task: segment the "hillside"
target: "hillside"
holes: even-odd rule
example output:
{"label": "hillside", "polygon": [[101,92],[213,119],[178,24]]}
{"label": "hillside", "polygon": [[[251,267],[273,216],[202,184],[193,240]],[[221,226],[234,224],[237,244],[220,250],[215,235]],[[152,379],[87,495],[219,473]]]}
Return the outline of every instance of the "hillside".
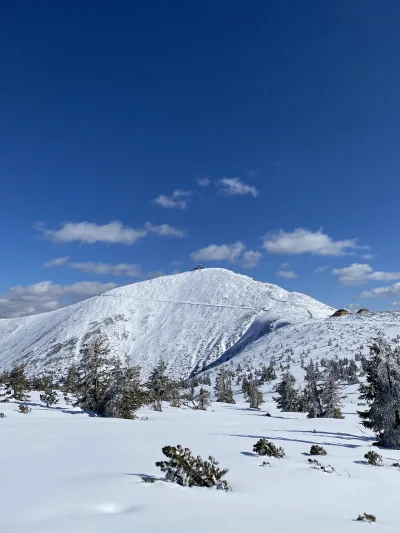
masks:
{"label": "hillside", "polygon": [[98,330],[108,335],[112,353],[121,355],[128,354],[134,362],[142,366],[145,376],[162,357],[167,363],[170,374],[177,376],[186,376],[196,369],[200,369],[229,353],[236,354],[267,333],[289,324],[295,324],[311,319],[324,319],[332,313],[331,308],[305,295],[289,292],[275,285],[258,282],[248,277],[223,269],[205,269],[155,279],[118,288],[98,296],[56,311],[22,318],[0,320],[0,366],[9,367],[13,361],[24,361],[29,372],[61,372],[78,357],[81,344]]}

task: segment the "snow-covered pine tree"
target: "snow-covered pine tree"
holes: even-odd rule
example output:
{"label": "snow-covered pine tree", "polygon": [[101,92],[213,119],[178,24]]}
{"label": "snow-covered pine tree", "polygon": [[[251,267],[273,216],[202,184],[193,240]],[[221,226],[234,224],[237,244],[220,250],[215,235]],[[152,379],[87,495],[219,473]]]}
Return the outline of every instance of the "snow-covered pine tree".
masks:
{"label": "snow-covered pine tree", "polygon": [[349,363],[347,370],[347,381],[349,385],[355,384],[359,383],[358,374],[358,368],[356,363],[355,360],[351,360]]}
{"label": "snow-covered pine tree", "polygon": [[379,338],[370,348],[370,357],[362,359],[362,368],[366,375],[366,383],[360,384],[360,399],[366,402],[369,408],[365,411],[358,413],[362,420],[362,424],[367,428],[375,431],[378,438],[378,444],[387,448],[400,449],[400,347],[392,348],[385,339]]}
{"label": "snow-covered pine tree", "polygon": [[232,379],[230,373],[224,369],[220,369],[217,375],[214,389],[216,396],[216,401],[218,402],[234,404],[236,403],[233,397],[232,384]]}
{"label": "snow-covered pine tree", "polygon": [[76,397],[76,401],[74,405],[94,412],[100,415],[104,415],[105,403],[105,394],[110,378],[112,366],[111,362],[108,357],[109,353],[108,340],[106,336],[99,334],[93,337],[86,343],[82,347],[80,351],[81,357],[79,364],[77,368],[78,376],[74,388],[74,393]]}
{"label": "snow-covered pine tree", "polygon": [[263,395],[259,387],[258,383],[256,379],[252,379],[249,383],[247,390],[244,395],[246,400],[250,403],[250,409],[259,409],[262,403],[264,403]]}
{"label": "snow-covered pine tree", "polygon": [[210,392],[205,389],[201,387],[198,393],[195,397],[195,401],[197,402],[197,409],[200,410],[207,410],[207,408],[211,405],[210,396]]}
{"label": "snow-covered pine tree", "polygon": [[126,358],[124,366],[119,359],[112,359],[113,366],[110,377],[104,396],[104,416],[127,419],[134,419],[136,410],[146,403],[148,396],[141,383],[140,376],[140,367],[132,365],[128,357]]}
{"label": "snow-covered pine tree", "polygon": [[277,405],[280,410],[284,412],[297,412],[298,408],[298,393],[294,386],[296,381],[293,375],[287,370],[282,376],[281,381],[276,385],[275,389],[279,396],[273,398]]}
{"label": "snow-covered pine tree", "polygon": [[3,393],[0,393],[0,397],[3,397],[2,402],[7,402],[11,399],[14,399],[18,401],[27,401],[30,388],[29,380],[25,373],[25,365],[14,363],[12,369],[3,373],[1,377],[1,384],[5,389]]}
{"label": "snow-covered pine tree", "polygon": [[323,411],[320,416],[324,418],[344,418],[341,410],[342,406],[340,384],[335,374],[327,370],[322,385],[320,398]]}
{"label": "snow-covered pine tree", "polygon": [[321,375],[316,372],[312,359],[309,364],[305,368],[305,387],[304,391],[307,399],[308,409],[308,418],[316,418],[321,416],[323,412],[320,395],[320,387],[319,382]]}
{"label": "snow-covered pine tree", "polygon": [[150,375],[147,385],[148,389],[149,389],[153,405],[153,409],[157,411],[162,411],[162,402],[165,398],[167,392],[169,381],[168,377],[166,373],[166,363],[161,360],[159,364],[154,368]]}

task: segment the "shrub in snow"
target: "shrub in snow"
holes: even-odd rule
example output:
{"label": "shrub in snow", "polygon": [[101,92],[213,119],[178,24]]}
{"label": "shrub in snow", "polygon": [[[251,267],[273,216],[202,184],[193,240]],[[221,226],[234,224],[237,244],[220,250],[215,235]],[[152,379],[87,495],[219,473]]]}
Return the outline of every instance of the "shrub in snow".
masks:
{"label": "shrub in snow", "polygon": [[31,408],[25,405],[21,405],[23,404],[19,405],[18,409],[21,414],[29,414],[31,412]]}
{"label": "shrub in snow", "polygon": [[376,522],[376,518],[375,515],[366,513],[362,513],[364,514],[358,516],[357,521],[367,522],[371,523],[375,523]]}
{"label": "shrub in snow", "polygon": [[400,347],[393,349],[384,339],[378,339],[370,348],[370,359],[362,358],[362,368],[366,375],[366,383],[360,384],[360,399],[366,402],[369,407],[367,411],[358,412],[364,426],[375,431],[378,438],[378,443],[381,447],[400,449]]}
{"label": "shrub in snow", "polygon": [[367,459],[368,464],[370,464],[374,466],[382,466],[383,460],[382,461],[382,456],[377,453],[373,451],[370,451],[364,455],[364,458]]}
{"label": "shrub in snow", "polygon": [[180,445],[175,446],[165,446],[162,450],[163,454],[170,460],[156,462],[156,466],[160,468],[165,474],[166,479],[171,482],[176,483],[182,486],[216,487],[227,492],[229,489],[227,482],[221,479],[228,473],[228,469],[219,469],[217,461],[211,456],[207,460],[203,460],[200,456],[194,457],[188,448],[183,449]]}
{"label": "shrub in snow", "polygon": [[155,483],[155,478],[150,477],[146,476],[147,477],[142,477],[142,482],[146,483],[151,484]]}
{"label": "shrub in snow", "polygon": [[308,459],[308,461],[311,465],[312,468],[319,470],[321,470],[326,473],[332,474],[338,472],[330,465],[323,465],[318,461],[315,459]]}
{"label": "shrub in snow", "polygon": [[310,449],[310,455],[317,455],[322,456],[327,455],[327,453],[325,449],[321,446],[317,445],[312,445]]}
{"label": "shrub in snow", "polygon": [[0,418],[6,418],[6,415],[4,413],[0,412]]}
{"label": "shrub in snow", "polygon": [[40,394],[40,401],[46,405],[48,407],[54,405],[59,402],[58,396],[56,391],[51,390],[47,390]]}
{"label": "shrub in snow", "polygon": [[282,458],[286,455],[282,447],[277,448],[275,445],[264,438],[263,438],[259,440],[253,447],[253,452],[259,455],[264,456],[268,456],[278,458]]}
{"label": "shrub in snow", "polygon": [[0,396],[4,398],[2,401],[7,403],[11,398],[19,401],[28,401],[28,393],[30,389],[29,381],[25,373],[25,368],[23,364],[19,365],[15,363],[11,371],[3,372],[0,377],[0,383],[5,389],[4,393],[1,393]]}

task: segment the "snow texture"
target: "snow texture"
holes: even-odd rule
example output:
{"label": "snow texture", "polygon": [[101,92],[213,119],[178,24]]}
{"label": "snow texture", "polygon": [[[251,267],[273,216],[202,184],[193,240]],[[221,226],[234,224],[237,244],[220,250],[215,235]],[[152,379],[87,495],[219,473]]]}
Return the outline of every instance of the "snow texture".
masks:
{"label": "snow texture", "polygon": [[[398,487],[400,471],[391,464],[400,461],[400,450],[380,450],[384,464],[380,468],[367,465],[363,455],[371,449],[374,439],[371,433],[361,427],[356,413],[358,395],[356,386],[346,388],[345,420],[325,419],[307,419],[305,414],[278,412],[271,398],[271,384],[262,388],[267,402],[261,412],[248,409],[237,391],[235,405],[214,403],[210,412],[171,408],[165,405],[162,414],[144,408],[137,413],[148,420],[126,420],[92,417],[61,402],[53,408],[46,408],[39,400],[39,393],[31,393],[31,414],[23,415],[17,411],[17,403],[2,404],[0,408],[8,417],[0,420],[0,442],[3,483],[0,501],[0,523],[2,531],[10,533],[129,533],[136,531],[151,533],[205,533],[257,531],[261,528],[269,531],[309,533],[351,533],[371,526],[355,523],[357,516],[365,512],[374,514],[377,518],[377,528],[389,533],[399,532]],[[226,493],[213,488],[183,487],[167,482],[155,462],[163,459],[162,446],[178,444],[190,448],[195,455],[215,457],[228,472],[226,478],[233,491]],[[251,450],[259,438],[265,438],[286,451],[283,459],[267,458],[269,465],[261,466],[265,458],[256,456]],[[329,455],[318,459],[323,466],[334,468],[331,474],[311,467],[308,453],[312,444],[322,445]],[[156,478],[153,484],[143,483],[143,476]],[[268,410],[272,417],[261,416]]]}

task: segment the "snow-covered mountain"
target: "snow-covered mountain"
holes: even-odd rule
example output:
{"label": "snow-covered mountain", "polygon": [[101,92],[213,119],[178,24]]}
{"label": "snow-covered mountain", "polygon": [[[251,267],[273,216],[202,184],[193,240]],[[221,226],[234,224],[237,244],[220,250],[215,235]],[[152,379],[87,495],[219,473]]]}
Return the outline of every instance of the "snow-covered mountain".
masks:
{"label": "snow-covered mountain", "polygon": [[112,353],[123,355],[128,354],[136,364],[142,366],[144,376],[162,359],[167,362],[170,373],[176,376],[187,376],[194,370],[239,353],[271,332],[288,325],[328,318],[332,313],[332,308],[305,295],[289,292],[275,285],[258,282],[248,277],[223,269],[204,269],[155,279],[118,288],[71,306],[52,312],[20,318],[0,320],[0,365],[7,368],[14,361],[24,361],[29,372],[61,372],[74,360],[79,357],[79,350],[84,340],[99,330],[108,336]]}

